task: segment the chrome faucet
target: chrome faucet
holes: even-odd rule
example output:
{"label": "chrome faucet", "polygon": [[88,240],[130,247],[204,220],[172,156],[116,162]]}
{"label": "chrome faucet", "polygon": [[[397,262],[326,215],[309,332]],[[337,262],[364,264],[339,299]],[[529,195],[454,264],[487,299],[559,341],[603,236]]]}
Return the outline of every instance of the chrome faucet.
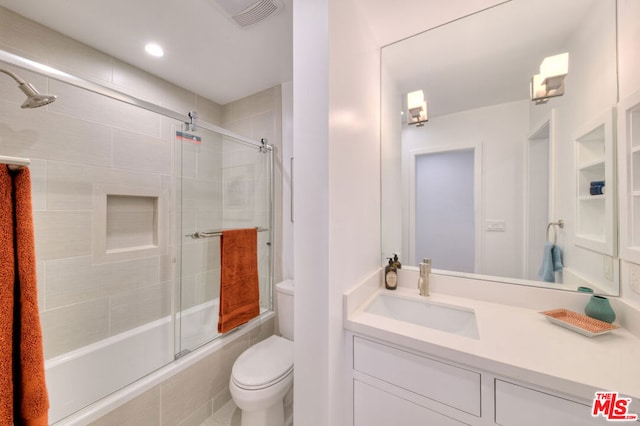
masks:
{"label": "chrome faucet", "polygon": [[419,265],[419,270],[420,274],[418,282],[418,287],[420,296],[429,296],[429,276],[431,272],[431,259],[424,258],[422,262]]}

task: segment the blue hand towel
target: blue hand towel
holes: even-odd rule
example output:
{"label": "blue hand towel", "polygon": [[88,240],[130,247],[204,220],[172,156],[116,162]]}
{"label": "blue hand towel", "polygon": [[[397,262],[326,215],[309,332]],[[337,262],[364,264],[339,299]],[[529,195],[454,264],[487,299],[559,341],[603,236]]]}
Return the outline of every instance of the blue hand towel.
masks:
{"label": "blue hand towel", "polygon": [[544,247],[543,257],[541,266],[538,273],[538,277],[542,280],[546,282],[555,282],[553,255],[552,253],[555,246],[554,244],[547,242]]}
{"label": "blue hand towel", "polygon": [[561,248],[553,244],[552,251],[552,255],[553,271],[560,271],[563,269],[562,254]]}

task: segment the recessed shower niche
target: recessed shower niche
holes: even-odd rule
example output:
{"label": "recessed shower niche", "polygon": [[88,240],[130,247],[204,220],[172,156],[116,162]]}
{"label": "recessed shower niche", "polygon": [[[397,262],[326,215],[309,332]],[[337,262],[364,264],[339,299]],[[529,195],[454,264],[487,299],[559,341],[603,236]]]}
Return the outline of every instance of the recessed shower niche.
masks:
{"label": "recessed shower niche", "polygon": [[100,185],[95,185],[94,190],[94,207],[93,211],[94,227],[94,244],[93,257],[95,263],[101,263],[161,255],[164,245],[166,231],[164,209],[165,198],[159,190],[148,188],[125,188]]}

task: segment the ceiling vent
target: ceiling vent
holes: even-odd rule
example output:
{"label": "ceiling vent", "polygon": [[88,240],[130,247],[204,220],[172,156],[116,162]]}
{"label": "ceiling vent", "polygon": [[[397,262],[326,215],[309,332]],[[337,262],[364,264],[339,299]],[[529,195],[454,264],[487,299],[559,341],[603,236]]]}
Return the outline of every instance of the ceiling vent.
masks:
{"label": "ceiling vent", "polygon": [[242,27],[246,27],[252,25],[261,21],[272,15],[284,7],[282,0],[216,0],[225,11],[236,23]]}

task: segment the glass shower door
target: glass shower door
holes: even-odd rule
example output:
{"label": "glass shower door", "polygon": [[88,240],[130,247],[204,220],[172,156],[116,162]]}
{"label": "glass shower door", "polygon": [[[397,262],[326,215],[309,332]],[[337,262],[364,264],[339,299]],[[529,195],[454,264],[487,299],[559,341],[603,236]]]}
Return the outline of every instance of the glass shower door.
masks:
{"label": "glass shower door", "polygon": [[220,232],[227,229],[258,228],[258,261],[261,312],[271,308],[270,278],[271,274],[271,153],[262,153],[259,148],[209,130],[200,128],[196,131],[177,132],[180,150],[181,175],[180,182],[180,240],[179,254],[180,286],[176,319],[179,326],[177,355],[184,354],[218,337],[217,327],[220,291]]}

